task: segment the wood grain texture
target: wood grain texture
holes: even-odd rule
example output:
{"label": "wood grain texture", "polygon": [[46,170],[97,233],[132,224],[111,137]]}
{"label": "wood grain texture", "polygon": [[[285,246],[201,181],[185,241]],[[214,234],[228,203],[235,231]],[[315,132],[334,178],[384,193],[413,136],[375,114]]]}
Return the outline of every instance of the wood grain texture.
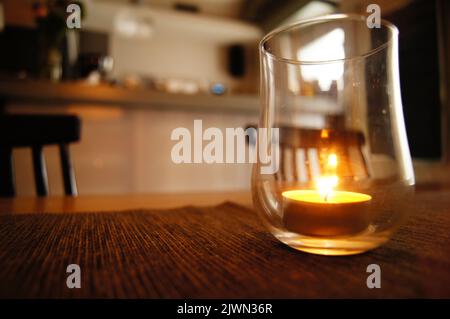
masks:
{"label": "wood grain texture", "polygon": [[69,213],[99,212],[110,212],[141,209],[145,208],[158,209],[168,209],[177,208],[183,206],[215,206],[227,201],[231,201],[246,206],[252,206],[252,200],[250,191],[232,191],[228,192],[210,192],[160,193],[138,194],[96,195],[83,195],[75,197],[65,196],[51,196],[43,198],[37,197],[28,197],[0,198],[0,214],[5,213],[12,213],[16,214],[27,213],[60,213],[62,212]]}
{"label": "wood grain texture", "polygon": [[[140,210],[117,212],[51,213],[13,214],[4,213],[0,215],[0,298],[21,297],[53,298],[70,297],[97,298],[251,298],[393,297],[450,297],[450,195],[448,191],[422,193],[412,212],[409,220],[386,245],[366,254],[343,257],[329,257],[306,254],[294,250],[280,243],[265,230],[252,209],[228,202],[217,206],[200,208],[191,206],[168,210]],[[67,289],[66,284],[66,266],[72,263],[80,264],[82,272],[82,289]],[[366,266],[373,263],[380,264],[382,271],[382,289],[368,289],[366,285]]]}

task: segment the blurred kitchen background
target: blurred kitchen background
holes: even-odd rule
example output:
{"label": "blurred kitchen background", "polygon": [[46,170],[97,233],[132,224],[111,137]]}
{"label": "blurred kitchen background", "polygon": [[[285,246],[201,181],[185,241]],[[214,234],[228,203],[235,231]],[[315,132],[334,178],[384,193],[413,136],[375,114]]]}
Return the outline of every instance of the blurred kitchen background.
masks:
{"label": "blurred kitchen background", "polygon": [[[77,114],[82,120],[81,142],[70,146],[80,194],[218,191],[249,189],[251,166],[247,164],[174,164],[171,159],[171,149],[176,142],[170,140],[172,129],[179,127],[192,128],[194,119],[203,119],[203,127],[244,127],[258,122],[259,102],[259,66],[258,43],[264,34],[278,26],[322,15],[336,13],[357,13],[368,15],[365,8],[372,3],[380,5],[382,17],[396,24],[400,31],[400,67],[404,108],[408,137],[418,179],[425,180],[433,176],[434,168],[449,163],[450,136],[448,126],[450,115],[448,98],[450,59],[450,1],[430,0],[390,0],[370,1],[348,0],[322,1],[292,0],[81,0],[82,15],[81,30],[69,30],[59,22],[68,15],[57,8],[77,1],[0,0],[0,112],[27,114]],[[14,149],[14,157],[17,191],[18,196],[34,194],[33,174],[30,149]],[[51,194],[63,194],[57,147],[49,147],[45,149]]]}

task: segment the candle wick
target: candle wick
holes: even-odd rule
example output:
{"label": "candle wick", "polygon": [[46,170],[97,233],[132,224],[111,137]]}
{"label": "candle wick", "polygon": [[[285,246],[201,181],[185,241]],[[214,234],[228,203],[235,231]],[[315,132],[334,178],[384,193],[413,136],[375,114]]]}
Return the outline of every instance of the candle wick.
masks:
{"label": "candle wick", "polygon": [[324,201],[327,202],[328,200],[329,193],[327,192],[324,197]]}

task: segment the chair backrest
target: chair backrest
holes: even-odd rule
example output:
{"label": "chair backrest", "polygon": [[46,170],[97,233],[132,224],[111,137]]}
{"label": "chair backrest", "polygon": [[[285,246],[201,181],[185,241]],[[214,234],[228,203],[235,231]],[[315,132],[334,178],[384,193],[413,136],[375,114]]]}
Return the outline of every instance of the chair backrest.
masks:
{"label": "chair backrest", "polygon": [[[307,182],[311,181],[325,171],[325,160],[323,157],[324,149],[326,154],[336,154],[339,162],[337,169],[337,175],[347,178],[352,178],[356,177],[363,178],[369,176],[369,169],[363,151],[363,147],[365,143],[364,135],[360,131],[342,130],[331,130],[309,129],[294,127],[279,127],[280,163],[280,168],[276,176],[278,180]],[[253,146],[256,142],[256,136],[249,137],[249,144]],[[256,126],[250,125],[247,128]]]}
{"label": "chair backrest", "polygon": [[344,130],[346,131],[311,129],[305,129],[293,127],[282,127],[280,130],[280,149],[282,162],[280,164],[280,178],[289,181],[298,181],[305,182],[310,181],[321,174],[325,169],[327,159],[323,155],[335,154],[338,160],[337,171],[338,176],[346,178],[363,177],[369,177],[369,171],[363,151],[363,147],[365,143],[364,135],[358,131]]}
{"label": "chair backrest", "polygon": [[16,195],[15,187],[13,165],[13,154],[12,150],[17,147],[30,147],[32,150],[33,166],[36,191],[39,196],[48,196],[48,182],[43,147],[47,145],[58,145],[59,149],[65,194],[75,196],[77,195],[77,188],[68,147],[70,143],[79,141],[81,123],[79,117],[72,115],[23,115],[1,114],[0,117],[0,197],[12,197]]}

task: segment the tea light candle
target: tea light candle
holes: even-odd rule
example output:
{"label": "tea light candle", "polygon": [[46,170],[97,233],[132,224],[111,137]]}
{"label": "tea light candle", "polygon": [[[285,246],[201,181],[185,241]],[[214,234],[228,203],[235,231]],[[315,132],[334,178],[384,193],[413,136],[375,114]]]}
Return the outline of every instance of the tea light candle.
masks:
{"label": "tea light candle", "polygon": [[284,214],[283,219],[285,227],[289,230],[298,233],[306,235],[325,236],[339,236],[351,234],[359,232],[367,228],[369,221],[367,209],[371,199],[370,195],[360,193],[343,191],[334,191],[325,198],[319,190],[293,190],[282,192],[284,203]]}
{"label": "tea light candle", "polygon": [[284,226],[289,230],[300,234],[318,236],[339,236],[357,233],[362,231],[367,228],[369,223],[368,206],[371,200],[371,196],[366,194],[344,191],[335,191],[334,189],[338,183],[338,178],[335,174],[337,165],[337,156],[334,154],[329,154],[326,169],[327,175],[321,177],[317,179],[317,190],[292,190],[283,192],[283,218]]}

